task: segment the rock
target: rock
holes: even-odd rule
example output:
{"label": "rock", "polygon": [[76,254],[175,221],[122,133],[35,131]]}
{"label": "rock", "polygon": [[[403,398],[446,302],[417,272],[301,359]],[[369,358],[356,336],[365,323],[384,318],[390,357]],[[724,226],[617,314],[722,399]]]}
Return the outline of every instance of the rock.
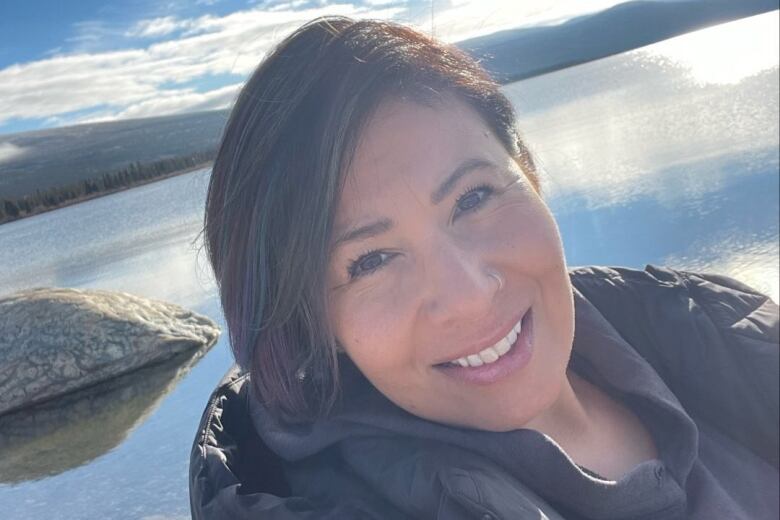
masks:
{"label": "rock", "polygon": [[99,290],[81,290],[61,288],[39,288],[19,292],[0,298],[0,408],[1,414],[114,378],[147,365],[163,361],[185,351],[212,346],[219,336],[219,328],[212,320],[173,304],[143,298],[124,293]]}
{"label": "rock", "polygon": [[164,399],[189,372],[205,353],[207,349],[198,349],[175,355],[169,359],[85,388],[36,404],[0,416],[0,484],[13,484],[49,477],[86,464],[119,446],[130,433],[150,416]]}

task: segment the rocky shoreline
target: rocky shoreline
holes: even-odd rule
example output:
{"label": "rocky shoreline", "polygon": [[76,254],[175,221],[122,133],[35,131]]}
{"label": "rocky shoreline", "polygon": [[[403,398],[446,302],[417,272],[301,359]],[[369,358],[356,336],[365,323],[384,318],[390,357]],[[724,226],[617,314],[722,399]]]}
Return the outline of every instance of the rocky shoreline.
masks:
{"label": "rocky shoreline", "polygon": [[174,304],[144,298],[121,292],[59,288],[35,288],[0,297],[0,388],[0,415],[82,389],[166,360],[183,353],[209,348],[215,344],[221,329],[210,319]]}

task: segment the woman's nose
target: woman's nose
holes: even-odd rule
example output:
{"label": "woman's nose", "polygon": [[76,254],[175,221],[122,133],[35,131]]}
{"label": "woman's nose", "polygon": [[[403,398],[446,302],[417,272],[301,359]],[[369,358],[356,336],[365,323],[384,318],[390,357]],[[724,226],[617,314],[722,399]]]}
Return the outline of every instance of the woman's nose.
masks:
{"label": "woman's nose", "polygon": [[443,326],[451,322],[477,322],[494,311],[495,296],[504,286],[503,276],[496,270],[488,267],[487,259],[477,251],[468,250],[451,243],[440,243],[431,248],[431,253],[425,263],[424,278],[423,282],[425,299],[424,306],[430,320]]}

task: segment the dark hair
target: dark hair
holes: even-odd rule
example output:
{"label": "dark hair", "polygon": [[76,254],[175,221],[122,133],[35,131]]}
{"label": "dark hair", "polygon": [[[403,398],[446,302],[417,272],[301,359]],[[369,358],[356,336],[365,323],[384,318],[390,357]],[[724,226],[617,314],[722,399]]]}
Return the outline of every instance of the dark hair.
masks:
{"label": "dark hair", "polygon": [[337,399],[339,383],[337,348],[327,317],[325,279],[333,214],[360,130],[382,100],[395,96],[425,103],[451,94],[474,108],[538,190],[538,183],[530,157],[517,135],[512,105],[475,60],[456,48],[394,23],[330,17],[313,20],[290,35],[261,63],[241,91],[227,123],[209,183],[204,222],[206,248],[215,273],[233,352],[238,363],[250,371],[255,393],[272,412],[291,419],[310,420],[327,412]]}

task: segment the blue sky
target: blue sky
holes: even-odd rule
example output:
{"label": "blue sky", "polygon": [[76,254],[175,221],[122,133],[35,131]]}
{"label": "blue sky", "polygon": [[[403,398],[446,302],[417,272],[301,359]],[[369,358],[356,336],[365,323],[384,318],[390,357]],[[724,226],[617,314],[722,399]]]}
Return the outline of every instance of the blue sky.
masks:
{"label": "blue sky", "polygon": [[516,26],[556,23],[578,14],[599,10],[620,2],[614,0],[344,0],[337,2],[322,0],[138,0],[107,1],[87,0],[8,0],[0,4],[0,134],[97,121],[151,116],[228,107],[244,81],[271,46],[300,24],[317,16],[330,14],[389,19],[411,25],[451,42]]}
{"label": "blue sky", "polygon": [[103,50],[132,46],[135,42],[129,38],[122,37],[124,30],[128,25],[143,19],[170,16],[190,17],[206,13],[222,15],[246,6],[247,2],[238,0],[175,2],[161,2],[149,0],[129,0],[109,2],[102,0],[47,0],[29,1],[11,0],[0,3],[0,32],[3,36],[0,52],[0,67],[45,58],[57,52],[91,50]]}

